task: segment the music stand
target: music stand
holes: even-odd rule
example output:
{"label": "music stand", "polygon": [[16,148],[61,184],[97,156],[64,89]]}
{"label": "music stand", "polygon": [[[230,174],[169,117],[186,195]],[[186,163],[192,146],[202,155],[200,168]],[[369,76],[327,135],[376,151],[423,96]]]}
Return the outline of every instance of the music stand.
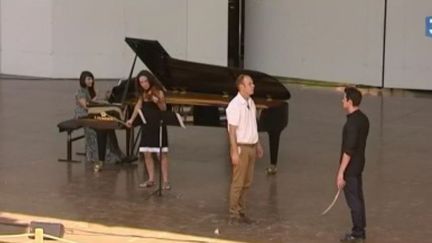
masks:
{"label": "music stand", "polygon": [[160,166],[159,171],[159,183],[158,187],[155,191],[150,194],[155,195],[162,196],[162,161],[161,163],[162,158],[163,126],[166,125],[175,126],[179,126],[185,128],[182,118],[178,113],[170,111],[147,110],[145,110],[144,113],[139,114],[144,124],[149,121],[158,122],[159,124],[159,162]]}

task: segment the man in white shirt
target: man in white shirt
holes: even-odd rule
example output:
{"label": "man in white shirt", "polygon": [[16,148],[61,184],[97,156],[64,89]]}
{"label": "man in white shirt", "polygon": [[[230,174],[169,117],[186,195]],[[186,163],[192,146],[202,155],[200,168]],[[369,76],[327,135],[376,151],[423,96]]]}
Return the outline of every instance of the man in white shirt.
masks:
{"label": "man in white shirt", "polygon": [[232,170],[232,180],[230,190],[229,210],[230,214],[230,222],[234,222],[251,223],[252,221],[245,215],[245,199],[246,193],[252,182],[256,157],[261,158],[263,155],[263,149],[259,141],[256,114],[256,107],[254,102],[250,96],[253,95],[255,87],[251,76],[241,74],[236,81],[236,86],[238,90],[237,96],[232,99],[226,110],[228,125],[228,129],[230,144],[230,152],[233,169]]}

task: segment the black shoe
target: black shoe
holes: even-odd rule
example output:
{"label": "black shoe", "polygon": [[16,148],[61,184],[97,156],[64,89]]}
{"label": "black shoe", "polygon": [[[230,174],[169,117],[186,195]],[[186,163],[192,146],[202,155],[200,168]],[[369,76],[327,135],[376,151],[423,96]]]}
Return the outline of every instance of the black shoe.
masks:
{"label": "black shoe", "polygon": [[240,213],[239,215],[232,215],[229,217],[228,224],[232,225],[243,224],[251,224],[255,223],[255,221],[246,216],[244,213]]}
{"label": "black shoe", "polygon": [[243,213],[241,213],[240,216],[240,223],[248,224],[252,224],[256,222],[250,218]]}
{"label": "black shoe", "polygon": [[236,216],[230,216],[228,220],[228,224],[231,225],[236,225],[240,223],[240,217]]}
{"label": "black shoe", "polygon": [[358,237],[354,236],[351,234],[347,234],[341,239],[339,240],[342,242],[357,242],[361,243],[359,242],[364,242],[365,238],[364,236],[362,237]]}

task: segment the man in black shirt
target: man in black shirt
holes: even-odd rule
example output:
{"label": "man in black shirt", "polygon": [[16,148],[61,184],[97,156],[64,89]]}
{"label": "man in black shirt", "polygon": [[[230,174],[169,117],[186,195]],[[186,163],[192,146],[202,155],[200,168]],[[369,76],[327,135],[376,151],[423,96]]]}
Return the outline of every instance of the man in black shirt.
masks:
{"label": "man in black shirt", "polygon": [[369,121],[367,117],[359,108],[362,99],[362,95],[356,88],[348,87],[344,89],[345,94],[342,101],[344,110],[347,112],[347,120],[343,128],[342,147],[340,163],[337,175],[336,182],[338,189],[343,189],[347,204],[350,208],[353,227],[351,232],[341,239],[342,242],[359,242],[366,238],[365,227],[366,227],[365,206],[362,187],[362,173],[365,163],[365,152],[366,142],[369,130]]}

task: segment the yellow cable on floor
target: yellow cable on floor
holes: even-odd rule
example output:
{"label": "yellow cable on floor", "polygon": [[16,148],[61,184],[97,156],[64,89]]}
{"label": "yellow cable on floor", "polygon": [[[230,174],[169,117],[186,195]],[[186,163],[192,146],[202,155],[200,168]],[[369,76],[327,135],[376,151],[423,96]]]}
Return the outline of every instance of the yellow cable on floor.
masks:
{"label": "yellow cable on floor", "polygon": [[47,234],[43,234],[44,236],[44,237],[55,240],[62,242],[69,243],[77,243],[77,242],[64,239],[60,238]]}
{"label": "yellow cable on floor", "polygon": [[17,234],[5,235],[0,235],[0,239],[10,238],[14,238],[25,237],[34,236],[34,233],[25,233],[21,234]]}
{"label": "yellow cable on floor", "polygon": [[[0,235],[0,239],[11,238],[28,237],[34,237],[35,235],[35,233],[24,233],[22,234],[4,235]],[[77,242],[68,240],[60,238],[47,234],[43,234],[44,239],[45,238],[48,238],[54,240],[56,240],[60,242],[69,243],[79,243]]]}

